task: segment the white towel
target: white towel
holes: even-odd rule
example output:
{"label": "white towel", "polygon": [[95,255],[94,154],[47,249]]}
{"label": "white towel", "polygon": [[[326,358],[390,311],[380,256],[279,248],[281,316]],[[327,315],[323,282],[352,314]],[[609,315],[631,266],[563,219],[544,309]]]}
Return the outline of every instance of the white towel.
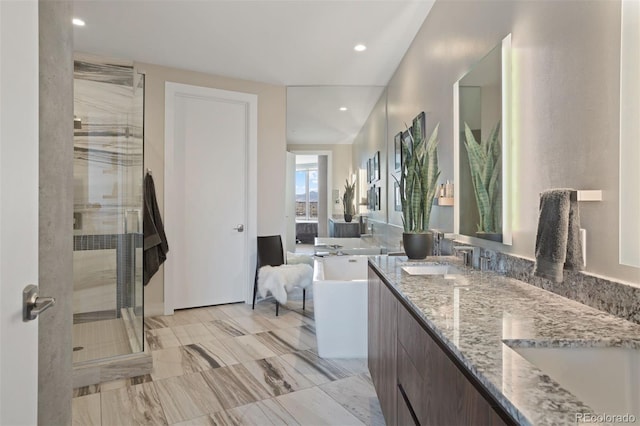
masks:
{"label": "white towel", "polygon": [[267,295],[269,291],[279,303],[284,305],[287,301],[287,292],[290,291],[295,287],[306,288],[312,284],[313,276],[313,268],[307,264],[292,264],[294,265],[266,266],[260,267],[258,278],[258,287],[260,294],[264,299]]}

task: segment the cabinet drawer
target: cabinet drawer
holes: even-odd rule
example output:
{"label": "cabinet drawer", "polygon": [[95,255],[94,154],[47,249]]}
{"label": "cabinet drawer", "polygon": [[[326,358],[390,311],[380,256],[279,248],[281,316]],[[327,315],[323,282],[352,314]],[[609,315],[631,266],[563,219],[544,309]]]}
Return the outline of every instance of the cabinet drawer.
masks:
{"label": "cabinet drawer", "polygon": [[[406,418],[406,414],[400,415],[401,407],[407,408],[407,414],[412,411],[416,418],[418,424],[422,423],[422,419],[427,415],[428,406],[430,401],[426,394],[427,391],[425,382],[412,361],[409,357],[403,345],[399,343],[397,346],[397,369],[398,391],[398,425],[404,425],[416,423],[409,414],[409,419],[412,419],[409,423],[399,421],[401,416]],[[404,395],[401,394],[401,388]]]}

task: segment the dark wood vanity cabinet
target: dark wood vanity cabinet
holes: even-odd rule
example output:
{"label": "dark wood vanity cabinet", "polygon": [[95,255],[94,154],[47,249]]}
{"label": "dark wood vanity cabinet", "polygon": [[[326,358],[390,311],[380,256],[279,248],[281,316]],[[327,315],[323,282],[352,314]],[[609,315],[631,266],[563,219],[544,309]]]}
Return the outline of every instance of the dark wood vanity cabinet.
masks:
{"label": "dark wood vanity cabinet", "polygon": [[447,353],[390,290],[373,269],[369,267],[369,369],[388,425],[500,425],[511,424],[498,414],[502,409],[489,401],[464,374]]}
{"label": "dark wood vanity cabinet", "polygon": [[397,343],[396,327],[398,303],[396,298],[373,270],[369,267],[368,280],[368,292],[369,296],[368,315],[369,320],[368,333],[368,355],[369,369],[378,395],[386,395],[379,400],[387,424],[396,424],[390,420],[396,418],[396,412],[395,389],[397,385],[396,361]]}

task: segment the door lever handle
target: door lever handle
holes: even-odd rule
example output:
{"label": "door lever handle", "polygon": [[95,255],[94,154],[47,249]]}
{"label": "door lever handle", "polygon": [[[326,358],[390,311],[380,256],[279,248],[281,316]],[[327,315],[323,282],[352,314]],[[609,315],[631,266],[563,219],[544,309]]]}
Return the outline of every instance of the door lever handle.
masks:
{"label": "door lever handle", "polygon": [[38,297],[38,286],[34,285],[27,285],[23,291],[23,322],[34,320],[43,312],[51,307],[55,304],[55,298],[51,297]]}
{"label": "door lever handle", "polygon": [[244,230],[244,225],[242,224],[240,224],[233,228],[233,229],[238,231],[236,232],[243,232]]}

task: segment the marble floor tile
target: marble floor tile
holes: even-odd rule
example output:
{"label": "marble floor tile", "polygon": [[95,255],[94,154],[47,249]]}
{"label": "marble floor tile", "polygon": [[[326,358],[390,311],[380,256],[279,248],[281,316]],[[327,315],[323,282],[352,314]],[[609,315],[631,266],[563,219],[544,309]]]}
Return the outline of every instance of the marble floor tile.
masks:
{"label": "marble floor tile", "polygon": [[151,350],[165,349],[171,347],[177,347],[181,345],[181,342],[179,341],[171,328],[159,328],[157,329],[151,329],[145,331],[145,335],[148,347]]}
{"label": "marble floor tile", "polygon": [[168,425],[154,383],[144,383],[139,385],[122,388],[101,393],[102,426],[118,426],[148,424],[159,425]]}
{"label": "marble floor tile", "polygon": [[205,341],[214,340],[215,338],[205,325],[201,323],[197,323],[195,324],[190,324],[171,328],[177,339],[181,345],[188,345]]}
{"label": "marble floor tile", "polygon": [[315,334],[315,330],[310,329],[309,326],[304,326],[300,327],[292,327],[274,331],[274,334],[279,335],[288,335],[295,339],[293,340],[308,348],[317,348],[317,339]]}
{"label": "marble floor tile", "polygon": [[210,387],[209,387],[200,373],[194,373],[165,379],[155,382],[157,391],[163,410],[168,422],[172,424],[202,416],[206,414],[212,413],[223,410],[223,407]]}
{"label": "marble floor tile", "polygon": [[267,331],[273,330],[279,327],[271,322],[271,321],[260,315],[254,315],[250,316],[237,317],[229,321],[229,322],[233,324],[237,324],[238,328],[247,331],[247,333],[254,334],[262,332]]}
{"label": "marble floor tile", "polygon": [[258,402],[234,408],[227,411],[227,413],[232,415],[236,419],[243,425],[254,425],[295,426],[300,424],[274,399],[267,399]]}
{"label": "marble floor tile", "polygon": [[273,357],[245,363],[242,364],[267,390],[272,396],[277,396],[313,386],[314,384],[303,375],[290,365],[277,357]]}
{"label": "marble floor tile", "polygon": [[364,374],[369,373],[368,367],[367,358],[354,358],[350,359],[340,358],[331,358],[331,362],[351,372],[351,375]]}
{"label": "marble floor tile", "polygon": [[367,425],[384,426],[385,422],[377,396],[375,389],[368,375],[362,374],[320,385],[320,388],[361,421]]}
{"label": "marble floor tile", "polygon": [[257,339],[256,335],[247,335],[228,339],[224,339],[219,341],[227,351],[228,353],[241,362],[249,361],[276,356],[276,353],[267,346]]}
{"label": "marble floor tile", "polygon": [[186,374],[182,364],[182,352],[180,347],[176,347],[174,348],[169,348],[160,350],[152,351],[153,369],[151,375],[154,380],[160,380],[166,378]]}
{"label": "marble floor tile", "polygon": [[236,303],[232,304],[229,304],[217,306],[218,310],[225,314],[231,318],[234,318],[244,316],[250,316],[254,314],[251,305],[243,303]]}
{"label": "marble floor tile", "polygon": [[199,352],[204,356],[212,358],[220,365],[225,366],[236,364],[241,362],[229,352],[220,340],[204,341],[196,345],[199,347]]}
{"label": "marble floor tile", "polygon": [[316,426],[325,425],[339,425],[343,426],[352,425],[363,425],[363,423],[328,395],[317,387],[311,388],[280,396],[275,398],[296,420],[299,424]]}
{"label": "marble floor tile", "polygon": [[313,317],[310,319],[296,312],[292,311],[281,312],[276,318],[274,310],[271,317],[267,317],[268,320],[279,328],[298,327],[308,324],[313,322]]}
{"label": "marble floor tile", "polygon": [[213,336],[218,339],[222,339],[232,337],[237,337],[245,335],[250,334],[248,331],[243,328],[237,323],[232,322],[230,318],[229,320],[217,320],[206,323],[204,325]]}
{"label": "marble floor tile", "polygon": [[310,347],[303,343],[298,339],[292,335],[285,332],[286,329],[279,329],[277,330],[255,334],[255,338],[277,354],[280,355],[300,350],[310,349]]}
{"label": "marble floor tile", "polygon": [[309,380],[318,385],[335,380],[346,378],[352,375],[351,371],[340,365],[334,363],[330,360],[318,357],[317,354],[311,351],[297,351],[292,353],[283,355],[279,357],[292,366]]}
{"label": "marble floor tile", "polygon": [[198,314],[197,316],[195,311],[201,308],[193,308],[191,309],[183,309],[174,311],[173,317],[175,321],[181,325],[197,324],[203,322]]}
{"label": "marble floor tile", "polygon": [[102,392],[117,389],[128,386],[132,386],[137,385],[143,383],[151,382],[152,378],[150,374],[145,375],[132,377],[130,378],[114,380],[109,382],[104,382],[99,385],[99,391]]}
{"label": "marble floor tile", "polygon": [[101,396],[98,392],[90,395],[78,397],[72,399],[72,425],[77,426],[101,426]]}
{"label": "marble floor tile", "polygon": [[219,412],[178,423],[171,426],[245,426],[248,424],[242,423],[232,414],[228,411],[219,411]]}
{"label": "marble floor tile", "polygon": [[202,372],[203,377],[225,409],[228,409],[269,398],[270,395],[263,385],[252,375],[246,367],[241,364],[235,365]]}
{"label": "marble floor tile", "polygon": [[200,321],[202,323],[210,322],[217,320],[227,320],[231,318],[227,315],[216,306],[212,306],[210,307],[205,307],[201,308],[193,309],[192,314],[196,316]]}

